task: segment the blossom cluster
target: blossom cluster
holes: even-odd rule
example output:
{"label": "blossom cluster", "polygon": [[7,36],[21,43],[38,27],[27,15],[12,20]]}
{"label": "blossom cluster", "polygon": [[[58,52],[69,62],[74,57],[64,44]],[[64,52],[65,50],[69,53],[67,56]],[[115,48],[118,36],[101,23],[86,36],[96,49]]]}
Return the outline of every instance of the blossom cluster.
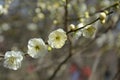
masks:
{"label": "blossom cluster", "polygon": [[[47,42],[46,42],[41,38],[33,38],[28,41],[28,46],[27,46],[28,48],[27,53],[30,57],[35,58],[40,58],[44,57],[47,53],[47,52],[52,50],[52,48],[54,48],[59,49],[63,47],[67,39],[67,32],[66,32],[62,29],[60,28],[54,31],[49,34]],[[16,70],[21,67],[21,63],[23,59],[23,56],[26,55],[22,53],[24,52],[18,51],[8,51],[5,53],[4,60],[4,67],[6,67],[10,69]],[[77,39],[81,36],[85,37],[86,38],[91,38],[95,35],[96,29],[96,28],[91,25],[84,26],[84,24],[82,23],[80,23],[76,26],[73,24],[72,23],[69,27],[69,31],[73,30],[75,34],[74,34],[73,38],[75,37]],[[103,22],[105,22],[106,15],[103,13],[101,13],[100,16],[100,20]]]}
{"label": "blossom cluster", "polygon": [[76,39],[77,39],[82,36],[86,38],[93,38],[96,32],[96,28],[91,25],[84,26],[84,24],[83,23],[79,23],[76,27],[74,24],[72,24],[69,26],[70,30],[72,30],[81,29],[75,32],[73,33],[75,33],[73,37]]}
{"label": "blossom cluster", "polygon": [[[51,51],[53,47],[54,48],[59,49],[63,47],[67,39],[67,33],[62,29],[58,29],[50,33],[48,37],[48,41],[46,42],[41,38],[33,38],[28,41],[28,46],[27,46],[28,48],[27,53],[30,57],[35,58],[41,58],[45,56],[50,49]],[[23,52],[19,51],[8,51],[5,53],[4,60],[4,67],[11,69],[16,70],[21,67],[21,63],[25,54]],[[80,30],[80,32],[78,31],[77,30],[76,34],[80,33],[84,35],[82,36],[88,37],[86,38],[92,37],[95,31],[95,28],[94,27],[89,25],[89,26],[86,27]],[[82,27],[79,23],[78,27]]]}
{"label": "blossom cluster", "polygon": [[[48,51],[49,50],[51,49],[49,48],[54,48],[58,49],[63,47],[67,39],[67,35],[65,31],[62,29],[58,29],[54,31],[49,34],[47,43],[44,42],[42,38],[33,38],[28,41],[28,46],[27,46],[28,48],[27,53],[30,57],[35,58],[41,58],[45,56],[45,55]],[[22,53],[24,52],[18,51],[7,51],[4,56],[4,67],[14,70],[16,70],[21,67],[21,63],[25,54]]]}

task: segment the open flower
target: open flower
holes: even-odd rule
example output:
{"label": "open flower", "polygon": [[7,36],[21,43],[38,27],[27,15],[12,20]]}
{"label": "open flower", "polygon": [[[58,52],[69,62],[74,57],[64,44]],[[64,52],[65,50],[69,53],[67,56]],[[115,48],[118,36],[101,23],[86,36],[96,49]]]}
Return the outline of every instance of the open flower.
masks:
{"label": "open flower", "polygon": [[67,41],[67,36],[65,31],[62,29],[58,29],[50,33],[49,38],[48,36],[49,40],[48,38],[48,44],[53,48],[59,48],[63,47],[63,44],[64,46],[66,39]]}
{"label": "open flower", "polygon": [[82,31],[83,36],[87,38],[92,38],[94,35],[96,31],[96,28],[91,25],[89,25],[85,27]]}
{"label": "open flower", "polygon": [[11,69],[16,70],[21,67],[21,62],[23,59],[22,52],[18,51],[7,51],[5,54],[4,59],[5,59],[4,63],[4,67]]}
{"label": "open flower", "polygon": [[32,38],[34,39],[30,39],[28,43],[28,53],[32,58],[36,58],[43,57],[47,52],[47,47],[43,40],[40,38]]}

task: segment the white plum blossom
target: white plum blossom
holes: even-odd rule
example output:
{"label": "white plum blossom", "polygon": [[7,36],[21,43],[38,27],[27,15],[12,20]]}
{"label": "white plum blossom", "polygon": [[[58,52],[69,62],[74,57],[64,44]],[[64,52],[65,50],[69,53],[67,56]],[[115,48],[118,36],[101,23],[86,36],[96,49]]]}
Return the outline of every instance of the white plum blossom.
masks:
{"label": "white plum blossom", "polygon": [[96,31],[96,28],[91,25],[89,25],[85,27],[82,31],[83,36],[86,38],[92,38],[94,35]]}
{"label": "white plum blossom", "polygon": [[30,39],[28,42],[28,53],[32,58],[36,58],[43,57],[47,52],[47,46],[41,38],[32,38],[34,39]]}
{"label": "white plum blossom", "polygon": [[23,59],[22,52],[18,51],[8,51],[5,53],[4,60],[4,64],[3,62],[4,67],[14,70],[16,70],[21,67],[21,62]]}
{"label": "white plum blossom", "polygon": [[50,34],[48,38],[48,44],[53,48],[60,48],[64,46],[66,39],[67,41],[67,36],[65,31],[62,29],[58,29],[54,31],[50,33]]}

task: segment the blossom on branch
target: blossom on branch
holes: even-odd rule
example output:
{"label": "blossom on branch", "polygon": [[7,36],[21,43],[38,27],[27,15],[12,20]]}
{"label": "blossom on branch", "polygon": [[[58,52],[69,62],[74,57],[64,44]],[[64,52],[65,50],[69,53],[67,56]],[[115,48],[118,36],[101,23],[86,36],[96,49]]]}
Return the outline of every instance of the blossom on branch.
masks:
{"label": "blossom on branch", "polygon": [[96,28],[91,25],[89,25],[85,27],[82,31],[83,36],[86,38],[92,38],[94,35],[96,31]]}
{"label": "blossom on branch", "polygon": [[101,12],[99,16],[100,18],[101,23],[105,24],[104,23],[106,22],[106,18],[107,16],[105,12]]}
{"label": "blossom on branch", "polygon": [[4,60],[4,67],[11,69],[16,70],[21,67],[21,62],[23,59],[22,52],[18,51],[8,51],[5,53]]}
{"label": "blossom on branch", "polygon": [[59,48],[63,47],[63,44],[64,46],[66,39],[67,41],[67,36],[65,31],[62,29],[58,29],[50,33],[49,37],[48,38],[48,44],[53,48]]}
{"label": "blossom on branch", "polygon": [[32,58],[36,58],[43,57],[47,52],[47,46],[41,38],[32,38],[34,39],[30,39],[28,42],[28,53]]}

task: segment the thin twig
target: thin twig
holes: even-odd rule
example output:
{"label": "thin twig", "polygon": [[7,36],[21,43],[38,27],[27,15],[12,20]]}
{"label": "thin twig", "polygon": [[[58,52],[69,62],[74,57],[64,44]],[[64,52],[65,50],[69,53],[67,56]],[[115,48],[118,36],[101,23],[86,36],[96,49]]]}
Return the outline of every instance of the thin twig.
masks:
{"label": "thin twig", "polygon": [[[68,31],[67,34],[74,32],[75,32],[84,28],[89,25],[90,25],[100,20],[99,16],[98,18],[87,24],[80,28],[73,30]],[[108,15],[109,15],[113,13],[113,11],[112,11],[107,14]]]}
{"label": "thin twig", "polygon": [[68,57],[66,57],[66,59],[59,64],[57,68],[54,72],[53,75],[47,80],[53,80],[53,79],[62,66],[63,65],[70,59],[72,55],[68,55]]}
{"label": "thin twig", "polygon": [[85,27],[98,21],[100,18],[98,18],[89,23],[80,28],[73,30],[68,31],[67,34],[74,32],[75,32],[84,28]]}
{"label": "thin twig", "polygon": [[64,27],[66,32],[67,30],[68,18],[68,0],[66,0],[64,8],[65,9],[65,13],[64,18],[65,16],[64,22]]}

